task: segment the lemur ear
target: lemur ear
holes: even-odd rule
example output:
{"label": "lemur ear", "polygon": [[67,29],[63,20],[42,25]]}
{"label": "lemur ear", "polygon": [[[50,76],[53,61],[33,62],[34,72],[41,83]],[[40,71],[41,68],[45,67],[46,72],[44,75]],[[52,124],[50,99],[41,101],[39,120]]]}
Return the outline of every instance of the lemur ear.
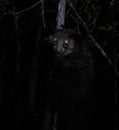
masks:
{"label": "lemur ear", "polygon": [[50,35],[48,38],[48,41],[50,44],[53,40],[53,35]]}
{"label": "lemur ear", "polygon": [[78,42],[82,41],[81,35],[80,35],[77,33],[73,33],[69,35],[69,39],[73,40],[75,43],[80,43]]}
{"label": "lemur ear", "polygon": [[45,37],[45,41],[49,43],[51,43],[52,42],[54,37],[52,36],[54,35],[49,35],[51,36]]}

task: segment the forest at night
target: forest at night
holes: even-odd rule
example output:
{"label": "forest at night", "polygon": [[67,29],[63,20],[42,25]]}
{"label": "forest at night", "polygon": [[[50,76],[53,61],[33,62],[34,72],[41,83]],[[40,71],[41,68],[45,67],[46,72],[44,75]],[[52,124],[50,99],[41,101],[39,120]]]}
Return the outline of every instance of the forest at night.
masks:
{"label": "forest at night", "polygon": [[[58,13],[58,7],[60,8],[59,4],[62,0],[0,0],[0,117],[1,121],[0,126],[0,130],[22,130],[27,129],[40,130],[75,130],[77,127],[80,130],[86,130],[90,129],[95,130],[106,129],[116,130],[118,129],[119,111],[119,103],[118,99],[119,95],[119,19],[119,0],[66,0],[66,7],[62,6],[65,11],[65,23],[61,28],[61,33],[63,36],[59,35],[58,30],[60,32],[57,27],[59,18]],[[54,48],[57,43],[66,36],[69,42],[74,40],[74,47],[75,43],[79,48],[74,51],[75,54],[68,56],[63,56],[58,59],[57,57],[50,47],[49,43],[52,43]],[[67,41],[63,43],[63,49],[67,49],[71,45],[67,45]],[[59,41],[54,40],[50,41],[55,35]],[[88,94],[91,95],[91,100],[86,99]],[[90,106],[90,111],[86,110],[87,104]],[[87,116],[84,122],[82,121],[85,115]],[[90,121],[86,121],[88,117]],[[76,53],[79,52],[79,57]],[[79,124],[80,120],[84,123],[80,123]],[[90,79],[92,84],[90,85]],[[82,95],[78,95],[80,92]],[[71,116],[68,116],[70,112]],[[84,102],[85,99],[86,106]],[[75,58],[77,58],[75,62]],[[70,124],[71,121],[71,128]]]}

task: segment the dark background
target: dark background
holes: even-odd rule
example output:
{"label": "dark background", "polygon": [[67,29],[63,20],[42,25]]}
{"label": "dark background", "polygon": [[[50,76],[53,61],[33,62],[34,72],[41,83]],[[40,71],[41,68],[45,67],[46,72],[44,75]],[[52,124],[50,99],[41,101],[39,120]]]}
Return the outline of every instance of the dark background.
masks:
{"label": "dark background", "polygon": [[[23,1],[17,0],[12,1],[8,0],[1,0],[0,3],[0,116],[1,122],[0,124],[1,130],[16,130],[30,128],[36,129],[40,129],[41,123],[40,117],[42,116],[41,109],[43,109],[43,102],[42,97],[41,86],[43,80],[40,74],[43,73],[47,73],[47,69],[44,60],[46,60],[48,52],[48,48],[45,45],[44,38],[48,36],[56,26],[56,17],[57,13],[58,1],[52,0],[50,1],[46,0],[44,3],[45,10],[44,8],[46,27],[45,29],[43,25],[42,14],[42,9],[41,4],[39,4],[33,8],[16,17],[15,12],[18,12],[33,5],[38,0],[27,0]],[[112,61],[116,66],[112,67],[107,60],[96,47],[92,44],[90,40],[86,40],[89,42],[92,53],[94,59],[95,69],[95,74],[93,99],[94,111],[95,116],[94,125],[96,125],[96,129],[117,129],[118,113],[118,96],[119,92],[118,88],[119,72],[119,47],[118,42],[119,38],[119,34],[118,30],[119,26],[118,19],[119,21],[119,2],[115,0],[83,0],[78,1],[74,0],[73,2],[80,15],[88,25],[89,29],[96,40],[102,47],[106,54],[110,57]],[[78,26],[81,33],[85,33],[80,22],[75,15],[67,5],[67,12],[70,11],[66,16],[66,20],[65,24],[67,29],[77,29]]]}

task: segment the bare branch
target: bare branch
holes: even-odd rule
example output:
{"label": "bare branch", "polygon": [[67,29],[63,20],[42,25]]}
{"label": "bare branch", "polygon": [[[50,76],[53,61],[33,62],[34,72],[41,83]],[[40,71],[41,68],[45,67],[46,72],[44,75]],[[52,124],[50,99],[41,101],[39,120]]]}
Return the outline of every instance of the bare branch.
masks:
{"label": "bare branch", "polygon": [[[17,69],[16,72],[19,73],[20,71],[20,64],[19,66],[20,62],[21,54],[20,55],[21,51],[21,46],[20,37],[19,28],[18,21],[17,17],[15,17],[14,22],[16,34],[16,38],[17,50],[17,56],[16,65]],[[14,3],[13,5],[12,3],[12,8],[15,13],[16,10]]]}
{"label": "bare branch", "polygon": [[6,13],[5,11],[4,13],[1,17],[0,15],[0,18],[4,17],[4,16],[9,14],[15,16],[16,17],[20,17],[18,16],[22,15],[30,10],[34,8],[42,2],[41,0],[37,2],[31,6],[18,12],[16,12],[9,10],[6,9]]}
{"label": "bare branch", "polygon": [[42,17],[44,28],[46,27],[44,16],[44,5],[43,0],[41,0],[42,6]]}
{"label": "bare branch", "polygon": [[41,0],[37,2],[28,8],[22,10],[18,12],[14,12],[15,15],[20,15],[32,9],[41,3],[42,1]]}

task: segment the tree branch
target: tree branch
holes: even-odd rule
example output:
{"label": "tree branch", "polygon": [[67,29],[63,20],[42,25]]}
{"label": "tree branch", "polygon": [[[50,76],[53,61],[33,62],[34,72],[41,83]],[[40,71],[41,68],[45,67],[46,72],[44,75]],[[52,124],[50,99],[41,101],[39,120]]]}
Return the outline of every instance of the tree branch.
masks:
{"label": "tree branch", "polygon": [[13,14],[18,15],[20,15],[32,9],[38,5],[43,1],[41,0],[37,2],[31,6],[18,12],[13,12]]}
{"label": "tree branch", "polygon": [[31,6],[18,12],[16,12],[9,10],[6,9],[6,13],[5,11],[4,13],[1,17],[0,15],[0,18],[4,17],[4,16],[9,14],[15,16],[16,17],[20,17],[18,16],[22,15],[30,10],[34,8],[42,2],[42,0],[41,0],[37,2]]}
{"label": "tree branch", "polygon": [[41,0],[42,6],[42,17],[44,28],[46,27],[44,15],[44,5],[43,0]]}

